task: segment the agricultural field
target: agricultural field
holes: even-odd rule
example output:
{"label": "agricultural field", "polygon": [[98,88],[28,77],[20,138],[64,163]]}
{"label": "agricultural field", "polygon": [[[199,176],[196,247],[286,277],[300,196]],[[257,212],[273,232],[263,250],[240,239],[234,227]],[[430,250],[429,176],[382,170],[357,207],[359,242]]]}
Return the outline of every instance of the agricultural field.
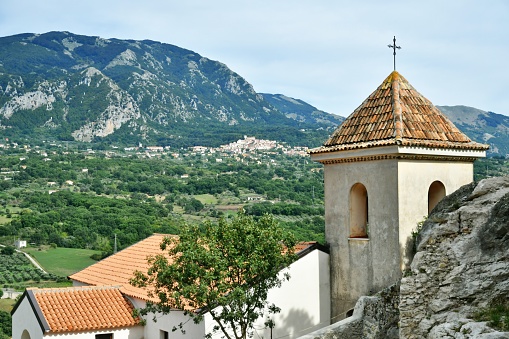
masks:
{"label": "agricultural field", "polygon": [[0,254],[0,286],[14,288],[18,290],[22,290],[28,286],[34,286],[38,284],[42,281],[58,282],[66,278],[50,273],[46,273],[36,268],[22,253],[16,252],[10,255],[6,254]]}
{"label": "agricultural field", "polygon": [[99,251],[85,249],[63,248],[54,248],[47,246],[42,247],[23,249],[28,253],[49,273],[61,277],[66,277],[95,263],[96,261],[91,258],[92,255],[102,253]]}
{"label": "agricultural field", "polygon": [[37,248],[30,248],[26,250],[44,269],[43,271],[33,265],[30,261],[23,253],[15,252],[11,254],[0,253],[0,288],[10,288],[17,291],[22,291],[28,287],[37,287],[41,288],[54,287],[64,287],[72,285],[66,277],[96,262],[90,257],[93,255],[99,256],[103,254],[98,251],[82,249],[60,248],[52,248],[48,246]]}
{"label": "agricultural field", "polygon": [[217,204],[218,200],[214,195],[210,194],[201,194],[199,195],[195,195],[194,198],[200,201],[203,205],[209,204],[213,205]]}
{"label": "agricultural field", "polygon": [[15,300],[13,299],[0,299],[0,311],[10,312],[12,309],[15,303]]}

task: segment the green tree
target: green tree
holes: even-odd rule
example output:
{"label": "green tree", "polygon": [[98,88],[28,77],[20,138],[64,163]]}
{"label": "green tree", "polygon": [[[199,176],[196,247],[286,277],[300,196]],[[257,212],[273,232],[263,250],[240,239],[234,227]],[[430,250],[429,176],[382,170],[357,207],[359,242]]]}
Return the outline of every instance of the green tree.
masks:
{"label": "green tree", "polygon": [[166,238],[161,246],[170,256],[161,255],[149,258],[150,267],[147,273],[137,271],[131,282],[135,286],[148,287],[159,301],[140,311],[142,315],[153,312],[169,313],[173,308],[182,310],[196,322],[201,322],[205,313],[210,313],[216,324],[212,332],[222,332],[223,337],[230,339],[245,339],[252,333],[254,322],[266,311],[273,313],[280,312],[278,307],[267,302],[267,294],[270,289],[281,286],[282,281],[290,279],[288,272],[279,272],[295,260],[294,248],[296,240],[278,224],[271,215],[265,215],[257,219],[241,211],[231,221],[221,218],[217,224],[206,223],[202,233],[197,226],[187,225],[182,229],[179,238]]}
{"label": "green tree", "polygon": [[4,246],[6,247],[2,247],[2,249],[0,251],[1,254],[6,255],[11,255],[15,253],[15,248],[12,246]]}
{"label": "green tree", "polygon": [[6,312],[7,311],[0,310],[0,339],[6,338],[10,338],[11,334],[12,336],[11,327],[12,319],[10,313]]}

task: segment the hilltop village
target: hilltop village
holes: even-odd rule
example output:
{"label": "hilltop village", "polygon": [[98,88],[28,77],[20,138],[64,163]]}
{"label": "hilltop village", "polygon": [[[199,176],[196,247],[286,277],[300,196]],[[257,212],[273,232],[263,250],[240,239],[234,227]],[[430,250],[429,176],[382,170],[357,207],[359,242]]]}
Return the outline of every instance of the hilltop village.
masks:
{"label": "hilltop village", "polygon": [[[176,159],[186,157],[199,155],[205,157],[204,161],[212,161],[207,158],[216,158],[215,161],[220,162],[225,158],[231,158],[239,162],[254,161],[261,163],[264,155],[268,156],[278,154],[284,154],[290,156],[298,156],[305,157],[309,156],[308,151],[308,147],[302,146],[290,146],[285,143],[272,140],[257,139],[253,137],[244,136],[244,138],[228,144],[217,147],[195,146],[176,149],[169,146],[154,146],[150,145],[146,146],[140,144],[136,146],[122,147],[111,145],[106,150],[104,146],[99,148],[87,147],[82,144],[77,145],[73,143],[63,142],[44,142],[39,146],[33,146],[26,144],[11,143],[7,140],[0,142],[0,149],[7,154],[33,153],[43,157],[42,161],[51,161],[51,156],[60,153],[64,154],[77,153],[82,153],[92,155],[96,153],[102,153],[106,158],[119,157],[130,157],[135,156],[139,158],[154,158],[165,156],[170,156]],[[23,156],[20,161],[26,160]]]}

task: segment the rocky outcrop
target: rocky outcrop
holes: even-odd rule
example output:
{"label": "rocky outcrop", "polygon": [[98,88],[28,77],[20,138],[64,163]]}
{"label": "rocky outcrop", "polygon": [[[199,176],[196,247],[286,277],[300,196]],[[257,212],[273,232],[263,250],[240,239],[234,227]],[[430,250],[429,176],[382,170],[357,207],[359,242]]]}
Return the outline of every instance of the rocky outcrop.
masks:
{"label": "rocky outcrop", "polygon": [[507,303],[509,299],[509,177],[499,177],[482,180],[477,184],[467,185],[444,199],[434,210],[425,223],[417,238],[416,253],[411,265],[411,271],[401,280],[400,297],[400,338],[509,338],[509,333],[499,332],[490,327],[488,323],[474,320],[479,311],[498,303]]}
{"label": "rocky outcrop", "polygon": [[322,329],[298,338],[301,339],[349,339],[354,338],[377,339],[393,339],[398,338],[398,326],[399,314],[398,310],[399,294],[399,285],[394,285],[381,291],[374,296],[364,296],[360,298],[356,305],[352,316]]}
{"label": "rocky outcrop", "polygon": [[[399,338],[411,339],[476,338],[492,339],[499,338],[509,338],[509,332],[502,332],[492,328],[489,322],[479,320],[479,314],[496,305],[509,305],[509,177],[496,177],[467,185],[443,199],[432,212],[419,231],[416,241],[416,252],[411,265],[411,269],[402,279],[399,288],[393,286],[372,297],[361,297],[355,307],[354,313],[351,317],[298,339],[385,338],[397,338],[399,324]],[[507,319],[500,319],[508,323]]]}

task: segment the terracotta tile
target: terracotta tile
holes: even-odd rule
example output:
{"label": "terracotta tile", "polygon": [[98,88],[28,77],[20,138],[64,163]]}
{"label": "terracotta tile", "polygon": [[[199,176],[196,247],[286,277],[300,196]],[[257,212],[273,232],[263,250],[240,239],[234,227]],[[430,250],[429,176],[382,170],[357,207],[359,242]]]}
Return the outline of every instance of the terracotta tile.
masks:
{"label": "terracotta tile", "polygon": [[[395,119],[393,89],[396,83],[399,85],[399,104],[401,108],[402,119],[404,123],[402,135],[407,139],[405,143],[411,145],[433,145],[440,148],[473,149],[485,150],[489,146],[473,142],[464,134],[427,99],[416,91],[403,76],[394,70],[384,81],[334,132],[322,147],[312,150],[311,153],[318,153],[344,149],[374,147],[379,140],[395,135],[396,127],[395,123],[399,118]],[[392,140],[388,144],[395,144],[397,140]]]}
{"label": "terracotta tile", "polygon": [[[108,323],[107,328],[113,328],[133,326],[138,324],[139,320],[132,317],[133,306],[122,294],[119,287],[105,286],[98,287],[83,287],[44,289],[30,289],[34,295],[37,303],[50,328],[50,333],[57,333],[73,331],[83,331],[94,330],[105,327],[103,323]],[[114,305],[114,312],[109,312],[109,319],[101,319],[97,314],[104,314],[110,305]]]}

